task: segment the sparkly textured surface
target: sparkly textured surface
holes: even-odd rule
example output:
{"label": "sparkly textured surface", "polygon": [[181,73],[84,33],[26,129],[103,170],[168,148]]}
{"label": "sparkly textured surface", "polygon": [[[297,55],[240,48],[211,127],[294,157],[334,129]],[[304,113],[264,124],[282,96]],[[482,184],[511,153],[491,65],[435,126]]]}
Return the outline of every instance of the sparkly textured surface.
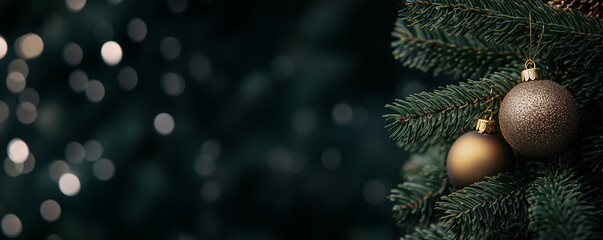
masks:
{"label": "sparkly textured surface", "polygon": [[521,83],[510,90],[503,100],[499,112],[499,124],[504,137],[513,148],[526,155],[533,157],[547,157],[559,153],[568,147],[577,134],[580,119],[578,105],[569,92],[559,84],[548,80],[535,80]]}
{"label": "sparkly textured surface", "polygon": [[447,171],[451,184],[458,188],[466,187],[476,182],[482,181],[487,176],[493,176],[502,172],[513,171],[515,164],[515,159],[513,151],[503,138],[495,135],[484,133],[480,133],[476,131],[471,131],[463,135],[453,143],[448,153],[447,160]]}

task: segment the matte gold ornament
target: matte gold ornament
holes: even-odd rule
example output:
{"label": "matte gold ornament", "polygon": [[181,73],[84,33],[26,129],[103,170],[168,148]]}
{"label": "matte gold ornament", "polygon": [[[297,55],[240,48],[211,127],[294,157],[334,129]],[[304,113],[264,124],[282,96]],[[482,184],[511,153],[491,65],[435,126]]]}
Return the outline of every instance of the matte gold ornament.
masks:
{"label": "matte gold ornament", "polygon": [[494,176],[502,172],[512,171],[515,166],[515,159],[513,151],[503,138],[496,135],[492,134],[496,129],[496,123],[490,115],[490,119],[479,119],[476,127],[476,131],[466,133],[456,140],[451,147],[448,153],[447,160],[447,170],[450,182],[454,186],[458,188],[462,188],[477,182],[484,180],[486,176]]}
{"label": "matte gold ornament", "polygon": [[[500,129],[507,142],[515,149],[521,153],[533,157],[548,157],[560,153],[570,145],[577,134],[580,120],[578,105],[570,93],[560,85],[548,80],[543,80],[542,72],[535,67],[521,72],[523,82],[511,89],[502,101],[499,113]],[[526,69],[528,64],[534,65],[533,60],[527,60]]]}

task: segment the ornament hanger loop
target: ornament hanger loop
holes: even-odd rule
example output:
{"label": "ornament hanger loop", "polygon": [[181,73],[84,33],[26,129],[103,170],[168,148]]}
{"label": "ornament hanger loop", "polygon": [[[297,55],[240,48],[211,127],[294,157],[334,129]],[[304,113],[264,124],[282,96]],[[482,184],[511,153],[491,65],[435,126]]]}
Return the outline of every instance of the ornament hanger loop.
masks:
{"label": "ornament hanger loop", "polygon": [[529,69],[528,66],[530,66],[530,65],[534,67],[532,68],[536,68],[536,64],[535,63],[532,59],[528,59],[525,63],[525,68],[528,69]]}
{"label": "ornament hanger loop", "polygon": [[489,109],[484,112],[484,116],[481,118],[485,119],[488,114],[489,112],[490,114],[490,115],[488,119],[490,122],[492,119],[493,115],[493,111]]}

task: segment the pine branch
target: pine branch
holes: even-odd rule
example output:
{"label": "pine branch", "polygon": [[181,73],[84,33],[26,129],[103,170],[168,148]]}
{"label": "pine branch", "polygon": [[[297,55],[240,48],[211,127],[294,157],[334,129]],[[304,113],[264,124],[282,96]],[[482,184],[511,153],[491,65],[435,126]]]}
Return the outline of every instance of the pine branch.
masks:
{"label": "pine branch", "polygon": [[440,224],[432,224],[429,228],[425,229],[416,229],[412,234],[408,234],[400,239],[402,240],[452,240],[454,235],[454,234],[450,233],[446,231],[447,226]]}
{"label": "pine branch", "polygon": [[502,173],[494,177],[487,177],[486,181],[476,183],[455,192],[447,196],[443,196],[440,201],[436,203],[436,208],[445,211],[444,215],[440,220],[450,225],[449,229],[456,233],[455,239],[484,239],[503,234],[506,236],[517,237],[522,235],[522,226],[527,224],[526,220],[528,205],[523,191],[529,180],[520,173],[512,175],[510,174]]}
{"label": "pine branch", "polygon": [[486,41],[481,38],[473,38],[466,36],[452,36],[442,31],[435,29],[431,30],[416,26],[408,28],[406,21],[398,19],[392,36],[397,39],[392,43],[394,57],[401,62],[403,66],[418,69],[425,72],[432,70],[436,76],[440,73],[451,75],[456,79],[465,79],[469,78],[478,79],[489,75],[497,69],[504,67],[515,66],[522,61],[520,53],[502,43],[497,45]]}
{"label": "pine branch", "polygon": [[596,102],[603,98],[603,61],[595,64],[589,68],[579,65],[567,67],[569,68],[562,72],[557,72],[558,82],[571,92],[581,106],[582,105],[591,102]]}
{"label": "pine branch", "polygon": [[495,73],[479,81],[462,82],[458,85],[449,85],[431,93],[424,92],[412,95],[403,100],[398,99],[390,105],[385,107],[398,112],[394,114],[388,114],[383,116],[389,123],[385,126],[393,133],[389,136],[400,145],[412,150],[422,150],[435,143],[443,137],[449,136],[459,132],[463,132],[474,126],[477,120],[489,106],[496,112],[503,98],[510,89],[520,82],[520,78],[517,70],[508,69]]}
{"label": "pine branch", "polygon": [[420,174],[404,182],[393,189],[388,197],[394,204],[393,208],[394,214],[393,216],[398,226],[404,229],[412,229],[418,226],[424,227],[438,219],[434,210],[434,204],[442,195],[447,194],[450,190],[443,154],[431,155],[436,158],[437,164],[427,165],[420,170]]}
{"label": "pine branch", "polygon": [[[400,12],[401,18],[422,27],[437,28],[457,36],[463,36],[468,34],[474,37],[482,37],[486,40],[498,44],[505,42],[514,47],[528,51],[530,45],[529,32],[529,16],[531,12],[533,35],[538,36],[544,25],[546,31],[542,38],[541,48],[539,53],[546,61],[561,63],[568,60],[588,66],[588,65],[602,61],[603,51],[603,22],[593,17],[587,17],[579,13],[561,10],[547,5],[539,1],[531,0],[509,0],[505,1],[489,0],[405,0],[407,7]],[[538,38],[533,36],[531,43],[534,48],[537,46]]]}
{"label": "pine branch", "polygon": [[603,127],[600,126],[590,131],[593,134],[582,139],[583,144],[581,149],[583,161],[593,170],[591,171],[596,171],[603,172]]}
{"label": "pine branch", "polygon": [[529,217],[530,221],[529,226],[530,231],[534,233],[536,239],[603,239],[603,235],[598,228],[601,226],[594,206],[590,205],[586,200],[586,194],[582,192],[583,186],[579,183],[571,169],[566,166],[557,167],[555,168],[546,168],[541,171],[540,176],[533,182],[528,190],[528,200],[530,204],[529,213]]}

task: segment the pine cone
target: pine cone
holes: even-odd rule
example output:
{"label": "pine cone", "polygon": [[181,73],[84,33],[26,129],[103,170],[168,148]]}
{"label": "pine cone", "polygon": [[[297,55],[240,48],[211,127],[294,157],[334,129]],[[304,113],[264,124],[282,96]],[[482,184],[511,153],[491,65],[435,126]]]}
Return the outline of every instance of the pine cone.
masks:
{"label": "pine cone", "polygon": [[588,16],[592,16],[600,19],[603,15],[603,5],[601,0],[551,0],[547,2],[551,6],[566,10],[566,9],[570,9],[584,13]]}

